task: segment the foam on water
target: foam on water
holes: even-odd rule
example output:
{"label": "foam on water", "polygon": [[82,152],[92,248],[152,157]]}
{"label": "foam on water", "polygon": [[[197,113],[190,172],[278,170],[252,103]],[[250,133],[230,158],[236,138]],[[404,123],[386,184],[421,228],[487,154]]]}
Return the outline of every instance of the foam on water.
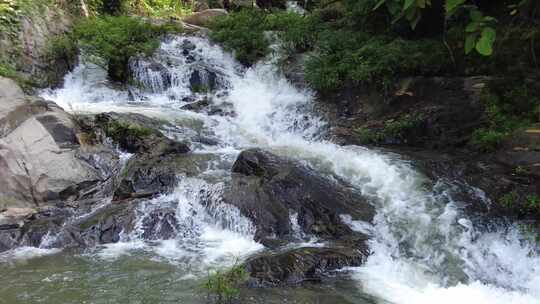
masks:
{"label": "foam on water", "polygon": [[[529,304],[540,303],[540,259],[537,248],[525,240],[518,230],[505,227],[489,232],[475,230],[474,224],[462,214],[452,196],[452,185],[440,180],[434,187],[426,186],[426,179],[398,156],[358,147],[344,147],[319,139],[325,123],[313,114],[311,92],[297,89],[287,82],[270,64],[262,63],[244,71],[225,51],[201,38],[175,38],[164,43],[153,60],[165,64],[172,77],[172,87],[165,88],[159,74],[144,72],[148,65],[140,64],[138,74],[152,89],[131,94],[103,85],[104,73],[82,65],[67,77],[64,89],[44,93],[44,97],[52,99],[68,110],[95,111],[135,110],[167,117],[191,115],[191,119],[199,120],[209,132],[220,140],[216,147],[204,147],[194,152],[217,153],[228,163],[244,148],[258,146],[305,161],[322,172],[335,174],[349,181],[376,205],[377,213],[373,226],[348,220],[353,229],[368,232],[373,236],[370,243],[373,254],[364,266],[355,270],[354,277],[358,279],[358,287],[388,303],[518,303]],[[184,234],[176,239],[160,241],[150,246],[153,253],[172,261],[186,260],[200,264],[212,264],[225,259],[228,255],[249,254],[261,248],[253,239],[252,226],[234,208],[224,207],[219,200],[219,184],[210,184],[199,179],[183,179],[175,192],[144,204],[140,218],[165,203],[171,203]],[[188,114],[180,108],[184,95],[190,94],[188,80],[192,71],[200,65],[213,68],[225,85],[211,96],[214,103],[232,105],[236,116],[209,116],[205,114]],[[196,63],[187,63],[180,51],[185,39],[195,45]],[[478,196],[478,203],[485,203],[481,191],[470,189]],[[125,236],[127,242],[140,239],[140,235]]]}
{"label": "foam on water", "polygon": [[15,249],[0,253],[0,262],[8,262],[6,263],[15,262],[19,262],[39,257],[56,254],[62,251],[59,249],[52,249],[33,247],[20,247]]}

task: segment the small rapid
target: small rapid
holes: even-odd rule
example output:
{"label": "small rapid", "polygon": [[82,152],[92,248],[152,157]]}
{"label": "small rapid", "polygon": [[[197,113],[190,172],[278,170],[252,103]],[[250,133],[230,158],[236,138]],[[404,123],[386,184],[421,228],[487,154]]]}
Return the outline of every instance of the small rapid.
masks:
{"label": "small rapid", "polygon": [[[211,266],[228,264],[261,250],[262,246],[254,241],[252,224],[232,207],[227,207],[220,202],[220,186],[237,155],[245,148],[259,147],[306,162],[323,174],[335,174],[350,182],[375,204],[377,213],[373,226],[350,222],[350,227],[371,233],[370,246],[372,253],[365,265],[351,270],[357,289],[376,298],[379,303],[510,303],[529,304],[540,303],[540,256],[538,248],[524,237],[517,227],[505,227],[484,231],[464,214],[452,193],[452,181],[436,181],[432,183],[414,169],[414,165],[393,154],[356,146],[339,146],[324,139],[325,123],[316,113],[312,91],[295,88],[277,70],[270,59],[248,69],[241,67],[227,52],[199,37],[171,37],[166,40],[151,59],[138,58],[132,62],[135,78],[143,85],[127,89],[117,88],[106,82],[105,71],[88,63],[83,63],[66,77],[64,88],[44,91],[42,96],[55,102],[68,111],[76,113],[135,112],[164,119],[174,124],[192,127],[183,134],[169,134],[186,138],[202,134],[216,139],[217,145],[197,144],[192,153],[216,155],[199,177],[182,179],[174,192],[147,201],[139,207],[137,227],[134,233],[123,235],[119,243],[96,248],[92,254],[108,262],[138,253],[184,266],[187,278],[202,273]],[[173,238],[153,242],[141,241],[147,214],[159,214],[160,207],[174,210],[174,219],[181,228]],[[215,106],[229,108],[233,115],[215,115],[202,111],[198,113],[180,108],[204,97]],[[193,92],[192,78],[197,70],[199,81],[206,85],[212,80],[218,88],[211,92]],[[478,189],[477,203],[489,204]],[[190,57],[183,53],[187,46],[190,50]]]}

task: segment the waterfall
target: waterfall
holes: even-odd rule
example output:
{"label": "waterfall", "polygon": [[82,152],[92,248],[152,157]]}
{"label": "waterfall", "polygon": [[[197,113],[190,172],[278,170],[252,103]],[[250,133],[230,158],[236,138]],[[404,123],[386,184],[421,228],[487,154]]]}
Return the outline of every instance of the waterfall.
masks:
{"label": "waterfall", "polygon": [[[199,145],[193,153],[210,153],[219,155],[219,161],[210,165],[203,177],[186,179],[179,184],[175,192],[146,202],[140,209],[137,233],[123,236],[122,242],[96,249],[101,257],[112,259],[135,250],[150,251],[175,263],[212,265],[231,255],[250,255],[262,247],[253,241],[252,226],[234,208],[222,209],[219,200],[219,182],[210,182],[207,176],[224,176],[239,152],[250,147],[259,147],[309,163],[322,173],[331,172],[350,182],[376,203],[377,213],[373,227],[360,227],[349,220],[352,229],[369,230],[372,235],[370,245],[373,252],[364,266],[352,270],[359,289],[380,299],[381,303],[540,303],[540,257],[534,245],[526,241],[516,227],[501,227],[492,231],[481,231],[459,208],[459,202],[454,201],[450,184],[439,180],[434,187],[426,187],[426,178],[416,171],[413,166],[396,155],[356,146],[339,146],[323,139],[325,122],[314,113],[312,92],[295,88],[266,61],[248,69],[244,68],[218,46],[198,37],[174,37],[165,41],[152,59],[138,58],[131,66],[138,81],[144,85],[126,90],[111,87],[104,81],[105,73],[97,67],[83,64],[67,75],[64,88],[42,92],[43,97],[54,101],[68,111],[97,112],[111,111],[137,112],[178,122],[196,121],[203,125],[202,132],[217,139],[218,145]],[[174,209],[174,219],[182,229],[182,235],[150,245],[141,244],[145,215],[165,206]],[[234,115],[219,116],[204,112],[196,113],[180,108],[204,97],[217,107],[230,107]],[[193,93],[194,81],[213,89]],[[488,203],[478,194],[478,204]],[[205,75],[200,76],[193,76],[196,70]],[[204,202],[212,200],[211,208]]]}

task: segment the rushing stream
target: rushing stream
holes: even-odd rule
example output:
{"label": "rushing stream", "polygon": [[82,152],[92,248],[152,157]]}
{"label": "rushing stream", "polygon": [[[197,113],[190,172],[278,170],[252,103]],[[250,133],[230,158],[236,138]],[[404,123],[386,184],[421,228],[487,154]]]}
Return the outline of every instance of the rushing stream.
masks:
{"label": "rushing stream", "polygon": [[[202,38],[179,37],[165,41],[153,59],[166,68],[170,77],[166,80],[161,72],[149,69],[151,62],[140,60],[133,63],[137,78],[147,89],[118,90],[106,83],[104,71],[89,64],[82,64],[66,77],[64,88],[42,92],[44,96],[71,112],[136,112],[167,120],[180,127],[166,134],[172,137],[187,139],[203,136],[213,139],[218,144],[193,143],[194,153],[210,158],[200,176],[181,179],[174,193],[149,200],[138,208],[138,228],[132,233],[122,235],[120,242],[95,248],[82,253],[50,248],[45,243],[39,248],[22,248],[0,255],[0,303],[205,303],[204,292],[199,287],[208,269],[223,266],[261,250],[263,246],[253,241],[253,225],[234,208],[220,203],[221,182],[228,177],[233,162],[242,150],[251,147],[259,147],[309,163],[322,174],[335,174],[349,181],[376,204],[377,214],[373,226],[351,221],[351,227],[372,234],[370,246],[373,253],[364,266],[350,270],[324,284],[274,290],[245,290],[244,301],[251,303],[418,303],[530,304],[540,303],[540,256],[537,248],[527,242],[515,226],[483,231],[464,215],[452,195],[452,183],[444,181],[431,182],[414,170],[414,165],[396,155],[354,146],[340,146],[324,140],[325,122],[314,113],[312,93],[292,87],[267,61],[247,70],[236,63],[231,56]],[[145,215],[164,206],[174,208],[181,230],[174,240],[144,241],[142,237]],[[215,106],[230,109],[235,115],[212,115],[179,108],[207,95]],[[189,83],[195,69],[204,83],[211,76],[218,85],[215,93],[192,93]],[[472,189],[481,204],[490,204],[478,189]],[[190,56],[185,55],[186,44],[190,49]],[[202,200],[211,200],[213,204],[202,204]]]}

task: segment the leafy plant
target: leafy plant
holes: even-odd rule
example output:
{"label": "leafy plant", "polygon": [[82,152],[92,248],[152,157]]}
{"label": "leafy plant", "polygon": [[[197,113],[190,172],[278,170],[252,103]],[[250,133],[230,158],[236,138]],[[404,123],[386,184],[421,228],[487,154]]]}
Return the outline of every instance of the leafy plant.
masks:
{"label": "leafy plant", "polygon": [[484,16],[478,9],[470,9],[470,21],[466,28],[465,52],[467,54],[471,52],[473,48],[480,54],[486,56],[492,55],[493,51],[493,47],[496,37],[496,30],[491,26],[495,21],[494,17]]}
{"label": "leafy plant", "polygon": [[372,10],[376,10],[381,6],[385,5],[388,11],[393,17],[393,23],[394,23],[403,18],[406,18],[410,25],[412,29],[415,29],[422,17],[422,11],[431,5],[431,0],[380,0],[375,6]]}
{"label": "leafy plant", "polygon": [[65,60],[69,62],[78,55],[78,51],[77,42],[71,34],[65,34],[54,37],[48,41],[45,51],[45,56],[50,62],[54,62],[58,60]]}
{"label": "leafy plant", "polygon": [[218,303],[227,303],[229,302],[240,294],[239,286],[247,280],[248,275],[245,269],[242,265],[238,265],[238,261],[234,263],[233,267],[226,271],[217,270],[214,272],[208,274],[207,280],[204,285],[205,289],[215,296]]}
{"label": "leafy plant", "polygon": [[507,208],[511,208],[514,207],[519,197],[518,193],[516,191],[512,191],[507,193],[502,196],[501,197],[499,201],[501,205]]}
{"label": "leafy plant", "polygon": [[211,39],[222,44],[226,50],[234,52],[236,58],[242,63],[249,66],[268,54],[270,43],[264,34],[265,28],[264,20],[265,16],[264,12],[255,10],[242,10],[216,19],[209,26],[213,30],[210,34]]}

